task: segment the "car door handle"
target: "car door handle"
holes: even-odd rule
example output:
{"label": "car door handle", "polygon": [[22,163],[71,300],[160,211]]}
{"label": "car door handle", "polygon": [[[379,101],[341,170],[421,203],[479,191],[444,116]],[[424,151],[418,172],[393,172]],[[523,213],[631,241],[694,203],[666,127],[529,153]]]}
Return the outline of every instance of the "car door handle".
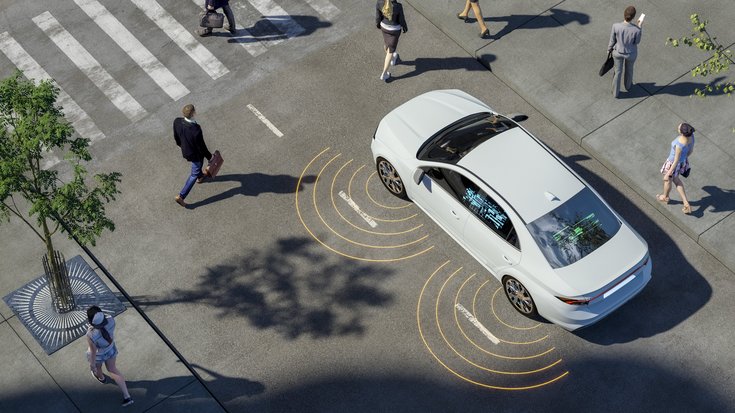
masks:
{"label": "car door handle", "polygon": [[451,214],[457,219],[459,219],[459,217],[457,213],[453,210],[450,210]]}
{"label": "car door handle", "polygon": [[502,257],[506,262],[510,264],[514,264],[512,260],[505,255],[502,256]]}

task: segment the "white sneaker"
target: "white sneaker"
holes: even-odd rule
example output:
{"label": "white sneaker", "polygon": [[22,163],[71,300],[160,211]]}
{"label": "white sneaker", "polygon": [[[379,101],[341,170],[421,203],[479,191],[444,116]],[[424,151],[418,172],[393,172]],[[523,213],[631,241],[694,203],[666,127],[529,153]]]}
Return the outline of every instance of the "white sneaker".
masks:
{"label": "white sneaker", "polygon": [[380,79],[380,80],[387,81],[390,77],[391,76],[390,72],[386,72],[385,74],[381,74]]}
{"label": "white sneaker", "polygon": [[396,63],[398,58],[398,53],[396,52],[395,51],[392,55],[392,60],[391,58],[390,64],[391,66],[395,66]]}

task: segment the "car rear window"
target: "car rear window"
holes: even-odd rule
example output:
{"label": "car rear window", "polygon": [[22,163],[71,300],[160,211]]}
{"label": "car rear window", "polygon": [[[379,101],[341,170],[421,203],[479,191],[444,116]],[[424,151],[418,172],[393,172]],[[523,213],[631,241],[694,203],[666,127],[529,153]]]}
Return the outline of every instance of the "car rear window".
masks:
{"label": "car rear window", "polygon": [[493,114],[482,114],[481,116],[473,115],[468,119],[450,127],[448,131],[439,134],[434,138],[430,140],[428,144],[419,151],[418,158],[426,160],[451,163],[455,164],[464,156],[481,144],[494,136],[517,126],[517,124],[501,115]]}
{"label": "car rear window", "polygon": [[527,227],[552,268],[559,268],[567,266],[581,259],[601,246],[615,235],[621,226],[620,221],[590,188],[586,187],[570,199],[555,209],[527,225]]}

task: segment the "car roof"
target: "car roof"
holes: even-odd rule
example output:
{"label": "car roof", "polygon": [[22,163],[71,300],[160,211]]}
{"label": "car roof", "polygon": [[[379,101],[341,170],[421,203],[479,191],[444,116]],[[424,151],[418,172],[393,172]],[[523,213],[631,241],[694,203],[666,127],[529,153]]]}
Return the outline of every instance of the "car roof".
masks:
{"label": "car roof", "polygon": [[552,155],[548,149],[541,144],[521,127],[516,127],[495,136],[478,146],[463,157],[457,164],[475,174],[508,202],[527,224],[549,212],[569,199],[585,187],[581,180]]}

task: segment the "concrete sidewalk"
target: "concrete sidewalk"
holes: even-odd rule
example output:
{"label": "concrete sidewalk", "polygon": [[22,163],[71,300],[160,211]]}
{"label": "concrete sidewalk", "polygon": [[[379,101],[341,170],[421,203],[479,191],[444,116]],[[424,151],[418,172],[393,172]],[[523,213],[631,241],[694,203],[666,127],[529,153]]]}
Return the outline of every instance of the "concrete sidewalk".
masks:
{"label": "concrete sidewalk", "polygon": [[[468,25],[457,19],[462,4],[443,0],[405,0],[468,52],[476,57],[498,77],[645,198],[680,228],[730,269],[735,271],[735,243],[730,242],[735,236],[735,136],[731,130],[735,125],[735,98],[720,94],[701,99],[691,96],[694,90],[717,77],[692,78],[690,71],[706,57],[701,51],[686,47],[674,48],[665,45],[667,37],[677,38],[690,33],[689,16],[694,13],[709,21],[708,30],[731,49],[735,39],[735,27],[730,24],[735,18],[735,9],[730,1],[691,2],[680,0],[660,4],[650,1],[636,1],[637,12],[647,14],[635,69],[634,89],[615,100],[611,94],[612,72],[601,78],[597,72],[605,58],[612,23],[620,21],[627,1],[544,0],[522,1],[504,0],[480,3],[491,37],[487,40],[480,39],[478,26],[473,19]],[[672,190],[670,205],[663,205],[654,199],[662,190],[660,168],[669,152],[670,143],[680,122],[688,122],[696,128],[696,150],[691,158],[692,174],[683,182],[693,210],[688,216],[681,212],[682,203],[676,190]],[[735,79],[734,67],[727,78]]]}
{"label": "concrete sidewalk", "polygon": [[[19,319],[3,304],[0,309],[0,362],[3,372],[0,376],[0,412],[45,412],[64,413],[69,412],[124,411],[120,405],[122,398],[119,388],[109,377],[105,385],[98,384],[90,375],[85,357],[86,341],[81,337],[48,357]],[[55,246],[69,255],[74,251],[81,255],[103,281],[128,308],[117,316],[116,342],[120,353],[117,359],[117,366],[126,378],[128,387],[135,404],[123,409],[127,412],[222,412],[222,408],[140,313],[133,308],[105,274],[84,251],[63,236],[55,238]],[[28,278],[29,271],[43,272],[37,249],[29,247],[29,242],[7,243],[0,250],[1,273],[0,286],[3,292],[11,291]],[[25,231],[17,221],[10,221],[5,229]]]}

